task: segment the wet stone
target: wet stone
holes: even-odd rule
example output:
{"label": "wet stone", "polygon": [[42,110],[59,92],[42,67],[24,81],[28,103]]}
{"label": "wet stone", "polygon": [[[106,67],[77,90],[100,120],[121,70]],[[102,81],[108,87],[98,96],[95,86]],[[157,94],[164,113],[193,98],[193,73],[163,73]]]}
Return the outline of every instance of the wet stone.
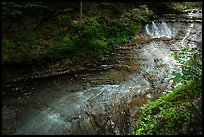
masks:
{"label": "wet stone", "polygon": [[[116,135],[126,135],[130,133],[138,116],[139,109],[143,104],[148,103],[157,98],[171,89],[173,85],[168,79],[173,71],[179,71],[179,67],[175,59],[171,54],[173,50],[180,50],[182,46],[191,47],[196,46],[202,39],[200,38],[202,34],[201,28],[201,24],[196,23],[192,18],[193,24],[185,23],[158,21],[148,23],[144,30],[146,36],[145,41],[138,48],[128,45],[118,48],[118,52],[115,56],[104,59],[104,61],[110,61],[106,64],[97,65],[98,68],[91,68],[91,71],[81,73],[75,72],[71,75],[62,75],[58,77],[52,77],[44,79],[40,79],[31,81],[23,94],[30,97],[26,99],[21,96],[11,96],[3,99],[3,106],[2,115],[3,134],[28,135],[47,134],[54,135],[87,134],[99,135],[103,134]],[[197,42],[188,42],[195,38]],[[61,72],[57,72],[57,74],[68,72],[69,70]],[[51,71],[48,71],[44,76],[48,76]],[[189,22],[189,18],[184,20]]]}

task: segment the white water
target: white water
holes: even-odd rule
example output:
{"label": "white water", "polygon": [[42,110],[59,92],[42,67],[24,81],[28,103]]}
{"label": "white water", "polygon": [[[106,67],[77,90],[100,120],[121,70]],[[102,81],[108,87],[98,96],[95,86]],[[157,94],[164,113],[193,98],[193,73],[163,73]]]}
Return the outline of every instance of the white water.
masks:
{"label": "white water", "polygon": [[[179,31],[182,30],[184,34],[179,37],[179,40],[173,41],[154,41],[142,44],[140,49],[135,49],[135,54],[138,54],[139,58],[139,64],[141,69],[141,73],[135,73],[127,77],[124,81],[117,85],[100,85],[76,92],[72,92],[66,93],[61,91],[66,89],[59,89],[64,85],[59,85],[51,90],[47,91],[46,88],[36,88],[35,93],[36,93],[29,98],[29,103],[40,108],[39,110],[33,111],[33,107],[20,106],[20,107],[9,106],[3,108],[4,119],[8,119],[11,118],[6,112],[10,111],[14,111],[22,109],[21,115],[22,122],[11,123],[15,128],[12,134],[59,134],[57,135],[66,134],[75,134],[74,130],[81,134],[95,134],[99,133],[108,134],[124,134],[122,127],[127,125],[124,121],[120,121],[117,116],[124,113],[118,109],[116,109],[118,104],[122,102],[131,102],[133,96],[150,92],[147,97],[151,96],[151,83],[155,87],[166,91],[171,88],[171,83],[170,78],[173,71],[181,72],[181,70],[175,59],[171,54],[173,49],[179,50],[183,47],[196,46],[196,42],[202,41],[202,25],[198,24],[179,24],[181,23],[170,24],[163,21],[160,23],[153,22],[145,27],[147,34],[152,38],[159,38],[163,37],[170,38],[174,38]],[[150,74],[156,80],[149,81],[145,78],[145,74]],[[44,104],[43,103],[50,107],[41,107],[40,104]],[[25,115],[29,115],[28,120],[24,119]],[[95,121],[99,126],[94,127]],[[119,126],[120,122],[124,124],[123,126]],[[103,132],[98,132],[99,129]],[[125,120],[128,121],[127,116]],[[3,125],[7,124],[5,121]],[[12,113],[16,115],[18,113]],[[12,115],[12,118],[16,117]],[[40,82],[38,86],[40,86]]]}
{"label": "white water", "polygon": [[164,37],[169,38],[173,37],[173,33],[171,29],[167,26],[167,22],[166,24],[163,20],[162,23],[155,23],[153,20],[152,23],[149,25],[148,23],[145,27],[146,31],[148,35],[150,35],[151,38],[159,38]]}
{"label": "white water", "polygon": [[[55,99],[49,103],[49,108],[44,109],[37,114],[35,114],[26,122],[20,127],[18,129],[14,134],[61,134],[59,135],[66,134],[72,134],[72,130],[74,130],[74,124],[80,124],[76,126],[79,126],[83,131],[85,131],[89,134],[96,134],[96,128],[95,130],[92,124],[93,120],[88,115],[96,116],[101,113],[109,119],[105,120],[105,118],[100,124],[105,126],[108,129],[102,134],[111,134],[108,131],[109,128],[113,128],[115,130],[111,133],[118,134],[123,134],[118,130],[119,126],[110,118],[115,116],[107,113],[109,112],[105,110],[112,107],[116,107],[108,111],[116,111],[115,110],[122,100],[126,102],[130,102],[133,96],[139,94],[143,94],[150,89],[150,85],[141,74],[136,73],[129,76],[125,81],[118,85],[101,85],[83,91],[71,93],[64,95],[59,98]],[[118,115],[123,112],[117,112]]]}
{"label": "white water", "polygon": [[[181,66],[176,62],[175,58],[171,55],[174,52],[171,50],[179,51],[183,48],[189,48],[189,49],[197,47],[198,43],[202,43],[202,25],[198,23],[179,23],[181,24],[175,23],[165,23],[163,20],[161,23],[157,23],[153,22],[150,24],[145,25],[145,29],[150,38],[162,38],[160,37],[172,38],[181,39],[176,41],[170,39],[169,42],[165,43],[165,41],[156,41],[150,42],[147,46],[146,44],[142,45],[142,51],[140,55],[143,58],[149,58],[149,60],[145,60],[141,63],[143,63],[143,71],[155,76],[157,79],[164,79],[163,82],[165,83],[169,83],[166,85],[171,85],[171,82],[169,82],[169,78],[171,77],[171,73],[174,71],[181,72]],[[192,12],[188,15],[191,15],[198,14],[198,12],[194,13]],[[164,67],[159,67],[157,66],[167,65]],[[188,58],[186,58],[187,62]],[[156,82],[155,85],[157,85]],[[156,59],[156,64],[155,62]]]}
{"label": "white water", "polygon": [[190,34],[191,31],[194,26],[194,23],[191,23],[187,30],[187,32],[184,37],[181,41],[182,48],[183,47],[185,47],[185,41]]}
{"label": "white water", "polygon": [[198,17],[203,16],[201,15],[203,14],[198,11],[191,11],[187,13],[187,16],[196,17]]}
{"label": "white water", "polygon": [[141,66],[142,70],[146,73],[152,75],[155,79],[155,81],[152,81],[154,86],[157,88],[159,88],[165,91],[167,91],[170,89],[172,82],[170,79],[172,75],[170,74],[174,71],[181,72],[181,69],[175,58],[171,55],[174,52],[170,50],[173,49],[174,49],[174,43],[170,44],[167,44],[161,41],[156,41],[158,42],[153,41],[146,45],[144,44],[140,54]]}

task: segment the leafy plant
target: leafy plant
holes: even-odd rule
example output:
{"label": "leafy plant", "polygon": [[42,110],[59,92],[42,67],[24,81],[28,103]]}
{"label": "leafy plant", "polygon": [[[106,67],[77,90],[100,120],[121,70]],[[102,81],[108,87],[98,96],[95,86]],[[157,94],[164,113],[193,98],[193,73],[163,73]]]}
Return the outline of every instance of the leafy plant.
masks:
{"label": "leafy plant", "polygon": [[135,35],[139,34],[140,30],[142,29],[142,25],[139,23],[133,23],[132,25],[131,23],[132,34]]}
{"label": "leafy plant", "polygon": [[[135,124],[136,128],[135,132],[132,132],[132,135],[170,135],[189,134],[189,129],[191,125],[191,121],[193,117],[195,108],[191,100],[196,98],[202,93],[201,84],[202,84],[201,80],[191,80],[187,84],[183,85],[185,84],[179,86],[171,92],[165,95],[150,103],[143,106],[140,111],[141,115],[138,119]],[[201,127],[199,126],[201,125],[196,125],[198,126],[193,128]],[[200,131],[197,133],[200,134]]]}
{"label": "leafy plant", "polygon": [[190,49],[184,48],[179,53],[175,52],[174,55],[177,59],[177,61],[182,67],[182,73],[179,73],[173,72],[173,76],[172,80],[177,83],[185,83],[190,80],[194,80],[200,78],[202,75],[202,52],[195,48]]}
{"label": "leafy plant", "polygon": [[[4,32],[7,33],[8,32],[14,35],[12,40],[14,46],[12,50],[18,52],[18,56],[21,57],[22,61],[23,62],[33,55],[39,55],[41,59],[37,59],[44,64],[47,60],[56,61],[67,59],[75,61],[76,58],[80,59],[91,58],[95,59],[99,59],[114,49],[116,44],[121,44],[128,43],[132,37],[138,34],[142,28],[142,22],[148,19],[149,13],[146,12],[147,6],[145,5],[140,6],[132,10],[134,12],[128,11],[127,15],[124,14],[126,10],[124,5],[123,10],[118,8],[117,4],[111,3],[102,3],[103,7],[108,7],[108,9],[95,8],[93,8],[97,10],[95,14],[85,15],[92,11],[87,11],[87,6],[84,2],[83,12],[84,10],[84,17],[81,22],[76,18],[75,14],[71,15],[76,11],[79,12],[79,10],[75,7],[80,5],[73,3],[67,6],[60,4],[55,5],[41,2],[35,3],[30,2],[26,3],[14,2],[3,2],[3,15],[10,24],[4,22]],[[121,12],[120,13],[125,16],[118,19],[112,19],[112,15],[103,15],[107,11],[112,14]],[[8,52],[7,57],[5,53],[4,60],[8,59],[11,50],[7,50]],[[17,24],[13,25],[16,20],[20,20]],[[24,26],[19,31],[18,26]],[[15,31],[15,35],[11,32],[9,31]],[[18,16],[22,18],[13,18]],[[9,33],[5,35],[9,37]],[[41,42],[37,42],[40,38]],[[17,30],[13,30],[14,27]],[[41,49],[44,52],[40,52]],[[11,18],[13,19],[11,22]],[[17,35],[22,34],[24,35]]]}
{"label": "leafy plant", "polygon": [[15,50],[13,48],[13,42],[10,40],[4,37],[2,37],[2,63],[9,62],[10,58],[10,56]]}
{"label": "leafy plant", "polygon": [[2,11],[3,15],[10,17],[15,17],[22,14],[22,10],[25,9],[44,9],[48,7],[41,2],[2,2]]}
{"label": "leafy plant", "polygon": [[[136,131],[131,134],[136,135],[146,135],[146,134],[150,135],[154,134],[155,135],[171,135],[186,134],[190,133],[189,129],[191,128],[191,121],[194,116],[194,114],[199,112],[200,110],[196,109],[192,101],[194,97],[194,100],[198,96],[202,94],[202,87],[201,83],[202,71],[202,53],[196,48],[189,49],[185,48],[180,51],[173,54],[175,56],[182,68],[182,72],[180,73],[173,72],[174,77],[172,78],[174,82],[182,84],[176,87],[173,91],[148,104],[144,105],[141,110],[141,115],[136,123]],[[200,129],[200,124],[192,128]],[[196,134],[200,134],[200,130],[195,130]]]}
{"label": "leafy plant", "polygon": [[153,15],[149,13],[146,13],[145,9],[146,11],[147,7],[146,5],[142,5],[137,8],[132,9],[133,19],[136,21],[143,22],[147,22],[147,21],[150,15],[151,16]]}
{"label": "leafy plant", "polygon": [[65,20],[70,18],[70,16],[66,15],[58,15],[58,19],[61,20]]}

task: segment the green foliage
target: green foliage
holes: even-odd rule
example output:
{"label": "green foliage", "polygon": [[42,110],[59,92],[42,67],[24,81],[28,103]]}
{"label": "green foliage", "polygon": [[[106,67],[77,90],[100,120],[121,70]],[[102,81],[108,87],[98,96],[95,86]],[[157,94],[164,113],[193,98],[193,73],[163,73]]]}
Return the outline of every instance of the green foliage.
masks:
{"label": "green foliage", "polygon": [[145,11],[147,8],[147,6],[146,5],[142,5],[137,8],[132,9],[133,16],[133,20],[141,22],[147,22],[148,19],[151,14],[152,17],[152,14],[148,13]]}
{"label": "green foliage", "polygon": [[4,37],[2,41],[3,46],[2,55],[3,63],[13,63],[24,62],[31,63],[30,60],[30,53],[36,46],[38,38],[39,39],[37,35],[31,32],[27,32],[21,35],[15,36],[17,37],[13,40],[7,39],[9,38]]}
{"label": "green foliage", "polygon": [[9,60],[9,55],[13,53],[14,49],[13,48],[13,42],[10,40],[4,37],[2,39],[2,61],[3,63],[8,62],[9,62],[10,58]]}
{"label": "green foliage", "polygon": [[65,20],[70,18],[70,16],[66,15],[58,15],[58,19],[61,20]]}
{"label": "green foliage", "polygon": [[98,45],[103,47],[107,47],[107,42],[102,41],[104,40],[97,39],[93,39],[90,43],[94,45]]}
{"label": "green foliage", "polygon": [[136,35],[139,34],[141,29],[142,29],[142,25],[139,23],[133,23],[132,25],[131,23],[132,35]]}
{"label": "green foliage", "polygon": [[25,9],[40,9],[47,8],[47,7],[45,4],[44,6],[42,2],[2,2],[2,13],[4,16],[11,17],[15,17],[22,14],[22,11]]}
{"label": "green foliage", "polygon": [[30,8],[28,9],[32,8],[35,9],[48,8],[48,7],[41,2],[27,2],[25,3],[24,3],[23,7],[26,8]]}
{"label": "green foliage", "polygon": [[[113,15],[104,15],[102,14],[108,10],[108,13],[115,15],[115,13],[122,15],[126,6],[118,2],[118,5],[123,5],[123,10],[119,11],[117,4],[111,3],[101,3],[103,7],[108,7],[108,9],[95,8],[96,12],[90,16],[86,16],[86,14],[91,12],[86,9],[87,6],[85,2],[83,7],[84,17],[81,23],[74,12],[77,10],[77,14],[79,14],[79,5],[73,3],[66,6],[61,4],[53,3],[50,4],[41,2],[34,3],[30,2],[3,2],[3,11],[4,17],[10,24],[4,23],[4,32],[6,33],[5,37],[13,44],[12,53],[18,53],[19,61],[17,62],[30,62],[30,60],[35,60],[43,63],[48,60],[53,61],[59,61],[65,59],[75,60],[80,61],[80,59],[99,59],[106,54],[111,52],[115,47],[115,45],[127,43],[131,40],[131,38],[138,34],[142,28],[142,22],[146,21],[150,14],[146,11],[148,6],[144,5],[138,7],[139,13],[134,8],[133,11],[128,11],[128,14],[118,18],[113,19],[109,18]],[[9,47],[12,46],[5,46],[4,51],[4,62],[8,59],[12,60]],[[9,20],[12,18],[18,16],[22,18],[16,18],[18,25],[12,25],[16,20]],[[11,33],[13,35],[11,39],[9,37]],[[17,28],[22,25],[21,30]],[[7,42],[3,42],[7,45],[10,44]],[[52,32],[56,32],[58,33],[50,34]],[[15,29],[15,33],[11,32]],[[52,19],[52,22],[47,21]],[[34,58],[31,56],[37,56]]]}
{"label": "green foliage", "polygon": [[65,33],[61,33],[56,40],[57,46],[58,44],[60,48],[56,51],[62,50],[59,52],[63,51],[63,54],[60,55],[66,54],[75,58],[84,58],[81,56],[91,57],[95,57],[93,58],[99,59],[105,55],[103,54],[105,54],[113,50],[115,44],[126,43],[130,40],[129,34],[130,36],[130,34],[129,30],[125,29],[121,23],[119,22],[111,22],[107,20],[103,17],[91,17],[93,18],[88,18],[83,20],[81,27],[78,21],[71,21],[69,25],[72,29],[73,30],[71,34],[69,34],[67,41],[61,40],[60,39],[64,39],[68,35]]}
{"label": "green foliage", "polygon": [[179,83],[186,83],[187,81],[197,79],[201,77],[202,75],[202,52],[198,50],[195,48],[190,49],[184,48],[180,53],[175,52],[174,55],[177,59],[178,63],[182,66],[182,73],[179,73],[173,72],[174,77],[172,79],[174,82]]}
{"label": "green foliage", "polygon": [[139,8],[136,8],[132,9],[132,12],[137,14],[138,13],[139,13],[147,8],[147,6],[146,5],[143,5],[139,6]]}
{"label": "green foliage", "polygon": [[170,93],[167,94],[148,104],[146,104],[142,107],[141,111],[141,115],[138,119],[135,125],[136,125],[136,131],[131,133],[133,134],[131,135],[172,135],[187,134],[189,133],[188,128],[189,130],[191,120],[193,116],[193,115],[192,111],[195,109],[191,100],[202,93],[201,85],[201,81],[194,80],[189,82],[185,85],[178,86],[177,88]]}
{"label": "green foliage", "polygon": [[[173,135],[188,134],[190,133],[189,128],[190,130],[192,124],[191,121],[194,115],[198,113],[198,118],[201,117],[200,114],[201,109],[197,109],[192,101],[192,100],[196,100],[198,96],[202,94],[202,56],[201,51],[195,48],[189,49],[184,48],[181,52],[175,52],[173,55],[177,58],[178,62],[182,67],[182,73],[173,73],[174,77],[173,80],[177,83],[183,83],[171,92],[148,104],[144,105],[141,111],[141,115],[136,123],[136,131],[131,134],[135,135]],[[202,134],[200,130],[195,130],[196,134]],[[200,125],[196,125],[194,129],[200,129]]]}
{"label": "green foliage", "polygon": [[185,2],[184,4],[186,9],[191,9],[197,7],[202,8],[202,2]]}
{"label": "green foliage", "polygon": [[37,35],[32,32],[27,32],[23,34],[18,36],[18,37],[15,38],[15,43],[21,47],[19,48],[25,48],[29,49],[34,45],[37,43],[38,37]]}
{"label": "green foliage", "polygon": [[18,9],[20,8],[24,7],[23,6],[14,2],[2,2],[2,14],[4,15],[13,16],[13,17],[21,14],[21,11]]}

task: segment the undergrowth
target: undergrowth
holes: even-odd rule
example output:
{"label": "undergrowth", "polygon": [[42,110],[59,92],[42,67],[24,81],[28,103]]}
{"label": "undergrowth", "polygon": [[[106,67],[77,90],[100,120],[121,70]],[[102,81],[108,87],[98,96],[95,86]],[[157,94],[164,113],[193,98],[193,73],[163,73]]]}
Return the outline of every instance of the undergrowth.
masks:
{"label": "undergrowth", "polygon": [[[106,6],[113,6],[109,10],[110,17],[107,17],[104,11],[109,9],[95,9],[95,15],[91,12],[83,16],[82,21],[72,15],[75,9],[71,5],[65,8],[59,9],[57,10],[52,8],[49,4],[41,3],[29,3],[29,5],[18,3],[10,3],[4,2],[3,6],[3,15],[4,21],[10,20],[14,20],[18,17],[15,25],[10,22],[11,27],[7,27],[6,23],[4,23],[3,30],[4,35],[2,43],[2,58],[3,64],[10,63],[38,64],[39,65],[52,62],[65,60],[69,59],[73,62],[79,62],[85,59],[92,60],[100,60],[105,55],[113,51],[116,45],[127,43],[142,30],[142,23],[146,22],[148,18],[153,16],[152,12],[147,12],[147,5],[138,6],[129,11],[125,10],[120,11],[119,8],[112,4],[107,3]],[[31,16],[34,11],[38,12],[39,11],[48,11],[38,17],[33,17]],[[114,15],[121,13],[121,17],[112,19],[110,15]],[[47,13],[54,15],[53,17],[46,15],[51,18],[44,18]],[[84,12],[88,12],[86,8],[83,8]],[[16,13],[11,15],[11,14],[8,10]],[[25,11],[27,11],[29,16],[26,16]],[[22,19],[26,17],[26,21]],[[33,9],[30,11],[31,6]]]}
{"label": "undergrowth", "polygon": [[178,73],[174,72],[172,79],[175,83],[180,83],[180,85],[176,87],[173,91],[160,97],[156,100],[144,105],[141,109],[141,114],[137,121],[135,125],[137,129],[131,135],[202,135],[202,56],[201,51],[195,48],[189,49],[184,48],[183,50],[178,53],[174,53],[174,55],[177,59],[178,63],[182,66],[182,72]]}

